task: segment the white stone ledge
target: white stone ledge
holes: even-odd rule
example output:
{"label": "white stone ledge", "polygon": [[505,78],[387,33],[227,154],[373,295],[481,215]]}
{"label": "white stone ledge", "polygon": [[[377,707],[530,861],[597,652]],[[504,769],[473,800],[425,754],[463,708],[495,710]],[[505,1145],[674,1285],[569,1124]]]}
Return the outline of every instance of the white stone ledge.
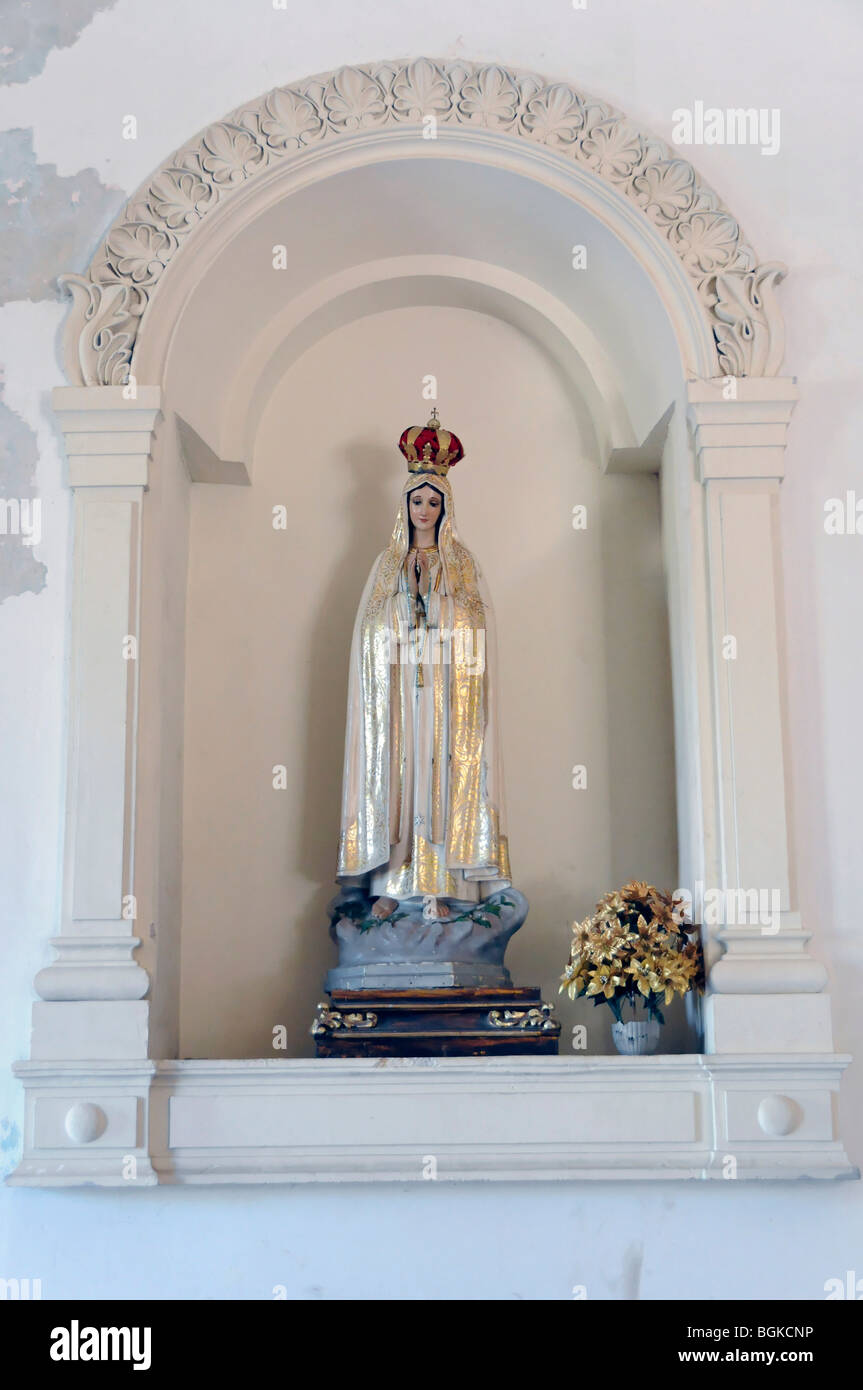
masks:
{"label": "white stone ledge", "polygon": [[[28,1095],[27,1144],[23,1162],[8,1181],[26,1186],[347,1182],[463,1181],[670,1180],[776,1180],[857,1177],[837,1136],[834,1097],[848,1057],[818,1054],[774,1056],[717,1056],[305,1060],[299,1059],[167,1061],[153,1063],[29,1062],[16,1067]],[[81,1111],[94,1136],[86,1143],[75,1137],[86,1127]]]}

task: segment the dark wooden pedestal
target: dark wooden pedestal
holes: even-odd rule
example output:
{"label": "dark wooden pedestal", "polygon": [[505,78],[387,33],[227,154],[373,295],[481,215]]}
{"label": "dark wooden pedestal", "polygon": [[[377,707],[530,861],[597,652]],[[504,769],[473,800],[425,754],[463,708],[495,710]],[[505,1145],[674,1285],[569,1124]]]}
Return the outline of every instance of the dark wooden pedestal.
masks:
{"label": "dark wooden pedestal", "polygon": [[388,991],[358,990],[332,990],[327,1004],[321,1004],[312,1027],[318,1057],[377,1057],[557,1055],[560,1027],[536,986],[501,988],[449,988]]}

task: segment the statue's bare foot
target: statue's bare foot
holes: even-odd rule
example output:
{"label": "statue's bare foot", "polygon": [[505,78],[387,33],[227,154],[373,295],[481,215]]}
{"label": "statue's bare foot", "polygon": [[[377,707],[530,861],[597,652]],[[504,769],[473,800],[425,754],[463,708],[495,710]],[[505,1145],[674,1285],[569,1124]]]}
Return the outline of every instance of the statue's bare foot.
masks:
{"label": "statue's bare foot", "polygon": [[383,920],[391,916],[398,906],[398,901],[389,897],[378,897],[371,910],[371,915]]}
{"label": "statue's bare foot", "polygon": [[447,920],[451,916],[449,908],[445,900],[436,898],[430,898],[424,907],[424,915],[427,919],[434,920]]}

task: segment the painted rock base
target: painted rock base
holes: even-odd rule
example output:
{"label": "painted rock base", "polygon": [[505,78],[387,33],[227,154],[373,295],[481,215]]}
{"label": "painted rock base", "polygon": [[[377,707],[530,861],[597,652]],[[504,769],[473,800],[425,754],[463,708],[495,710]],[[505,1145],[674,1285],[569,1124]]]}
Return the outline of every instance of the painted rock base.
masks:
{"label": "painted rock base", "polygon": [[325,990],[392,990],[511,987],[512,980],[504,964],[504,954],[511,936],[524,924],[529,908],[527,897],[512,887],[478,903],[448,900],[450,918],[427,919],[421,898],[400,903],[395,916],[369,926],[372,902],[365,896],[348,891],[330,904],[331,935],[339,950],[339,965],[327,972]]}

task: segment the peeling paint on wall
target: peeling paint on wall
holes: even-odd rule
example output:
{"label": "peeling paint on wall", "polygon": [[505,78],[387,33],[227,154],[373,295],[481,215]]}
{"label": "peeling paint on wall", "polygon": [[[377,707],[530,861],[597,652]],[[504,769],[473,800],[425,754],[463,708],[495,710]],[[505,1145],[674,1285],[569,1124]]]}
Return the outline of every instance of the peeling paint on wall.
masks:
{"label": "peeling paint on wall", "polygon": [[6,1118],[1,1118],[0,1123],[0,1179],[5,1178],[19,1162],[21,1143],[21,1134],[18,1124]]}
{"label": "peeling paint on wall", "polygon": [[36,435],[21,417],[10,409],[2,397],[2,384],[0,384],[0,604],[9,597],[27,592],[39,593],[46,585],[46,565],[35,558],[34,547],[42,538],[41,498],[35,496],[35,474],[38,456]]}
{"label": "peeling paint on wall", "polygon": [[2,7],[3,29],[3,45],[0,49],[0,82],[7,84],[24,83],[41,72],[52,49],[70,47],[99,11],[112,9],[117,0],[64,0],[62,7],[56,5],[44,6],[20,4],[18,0],[4,0]]}
{"label": "peeling paint on wall", "polygon": [[[124,200],[124,191],[107,189],[91,167],[68,177],[59,176],[55,165],[37,163],[31,129],[13,129],[0,133],[0,167],[4,173],[0,187],[0,303],[61,299],[57,278],[59,272],[86,267],[105,229]],[[34,549],[42,539],[42,500],[36,494],[37,438],[31,427],[3,401],[0,383],[0,603],[14,595],[42,592],[46,584],[46,565],[35,558]]]}
{"label": "peeling paint on wall", "polygon": [[55,277],[63,271],[85,268],[110,221],[124,201],[124,191],[106,189],[93,169],[85,169],[70,177],[58,176],[55,164],[37,164],[31,129],[14,129],[0,133],[0,166],[4,174],[0,187],[0,302],[23,299],[61,298]]}

